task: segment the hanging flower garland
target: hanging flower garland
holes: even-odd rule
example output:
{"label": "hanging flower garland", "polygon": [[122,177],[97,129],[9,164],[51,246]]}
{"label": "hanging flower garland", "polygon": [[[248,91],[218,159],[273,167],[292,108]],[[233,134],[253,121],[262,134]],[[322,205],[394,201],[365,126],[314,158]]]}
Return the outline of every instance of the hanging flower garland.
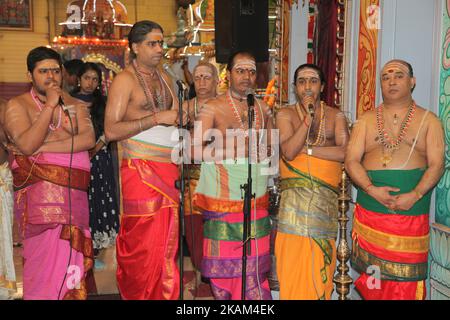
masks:
{"label": "hanging flower garland", "polygon": [[219,65],[219,77],[218,90],[218,94],[220,94],[224,93],[228,90],[229,86],[228,80],[227,77],[227,73],[226,64],[222,64],[224,65]]}
{"label": "hanging flower garland", "polygon": [[270,80],[266,88],[265,93],[264,100],[270,108],[273,108],[274,105],[276,100],[276,89],[277,91],[276,84],[276,78],[272,78],[274,79]]}

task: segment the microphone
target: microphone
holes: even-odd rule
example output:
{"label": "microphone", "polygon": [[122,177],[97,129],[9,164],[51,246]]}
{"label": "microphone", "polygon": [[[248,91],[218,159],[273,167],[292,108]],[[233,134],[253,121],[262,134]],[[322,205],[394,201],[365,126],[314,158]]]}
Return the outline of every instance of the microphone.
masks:
{"label": "microphone", "polygon": [[186,84],[176,75],[170,67],[168,63],[164,63],[163,66],[163,67],[166,72],[176,83],[181,90],[186,90],[187,88]]}
{"label": "microphone", "polygon": [[[310,114],[311,118],[314,118],[315,112],[314,105],[312,103],[308,103],[308,113]],[[312,92],[308,91],[306,92],[306,96],[311,96],[313,95]]]}
{"label": "microphone", "polygon": [[247,102],[248,106],[253,107],[254,105],[255,99],[254,94],[254,90],[250,88],[248,89],[247,89],[245,93],[247,97]]}
{"label": "microphone", "polygon": [[246,100],[247,100],[249,120],[249,128],[250,126],[250,122],[254,121],[254,106],[255,102],[254,91],[252,88],[248,88],[245,93],[246,97],[247,96]]}
{"label": "microphone", "polygon": [[315,113],[314,110],[314,105],[310,103],[309,105],[308,103],[308,113],[310,114],[311,118],[314,118]]}

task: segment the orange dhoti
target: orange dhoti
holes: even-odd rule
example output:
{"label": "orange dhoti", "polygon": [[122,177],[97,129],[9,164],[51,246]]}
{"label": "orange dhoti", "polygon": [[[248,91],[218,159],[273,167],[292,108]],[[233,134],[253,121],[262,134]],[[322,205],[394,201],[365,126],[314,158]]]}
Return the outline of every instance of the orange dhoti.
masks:
{"label": "orange dhoti", "polygon": [[275,252],[278,278],[280,287],[280,299],[304,299],[308,300],[325,299],[330,299],[333,289],[333,278],[336,262],[335,240],[337,233],[337,214],[338,210],[337,191],[341,167],[340,163],[319,159],[302,154],[292,161],[288,162],[284,160],[280,163],[281,183],[281,194],[278,223],[278,230],[275,245]]}

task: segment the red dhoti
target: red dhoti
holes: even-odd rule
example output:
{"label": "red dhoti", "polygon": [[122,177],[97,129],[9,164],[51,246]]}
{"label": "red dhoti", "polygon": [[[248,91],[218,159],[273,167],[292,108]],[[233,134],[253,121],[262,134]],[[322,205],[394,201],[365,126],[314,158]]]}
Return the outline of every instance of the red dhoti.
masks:
{"label": "red dhoti", "polygon": [[176,258],[178,246],[178,207],[177,203],[178,192],[175,188],[175,182],[178,177],[178,170],[176,164],[133,159],[124,159],[121,166],[121,173],[123,208],[120,231],[117,240],[117,280],[120,293],[123,299],[177,299],[179,292],[179,274],[176,262]]}

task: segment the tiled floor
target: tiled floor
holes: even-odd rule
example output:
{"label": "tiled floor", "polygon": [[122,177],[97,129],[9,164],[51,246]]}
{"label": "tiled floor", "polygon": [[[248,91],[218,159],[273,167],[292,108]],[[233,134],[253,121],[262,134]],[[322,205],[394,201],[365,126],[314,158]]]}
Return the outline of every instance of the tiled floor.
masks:
{"label": "tiled floor", "polygon": [[[96,266],[103,265],[101,268],[94,268],[94,273],[97,289],[99,295],[105,295],[118,294],[116,279],[115,272],[116,274],[116,269],[115,246],[101,251],[97,260],[101,262],[100,264],[97,262]],[[199,273],[194,271],[189,257],[184,257],[184,300],[194,300],[212,299],[213,297],[208,284],[201,282]]]}
{"label": "tiled floor", "polygon": [[[95,300],[99,299],[104,300],[109,300],[120,299],[115,276],[116,270],[115,246],[107,249],[101,250],[96,263],[97,268],[94,268],[94,274],[97,290],[97,295],[90,295],[89,299]],[[201,282],[199,273],[194,271],[189,257],[184,257],[184,300],[209,300],[213,299],[210,289],[208,284]],[[14,259],[17,283],[17,292],[13,298],[16,299],[21,299],[23,291],[22,280],[22,272],[23,268],[22,257],[22,247],[14,247]]]}

